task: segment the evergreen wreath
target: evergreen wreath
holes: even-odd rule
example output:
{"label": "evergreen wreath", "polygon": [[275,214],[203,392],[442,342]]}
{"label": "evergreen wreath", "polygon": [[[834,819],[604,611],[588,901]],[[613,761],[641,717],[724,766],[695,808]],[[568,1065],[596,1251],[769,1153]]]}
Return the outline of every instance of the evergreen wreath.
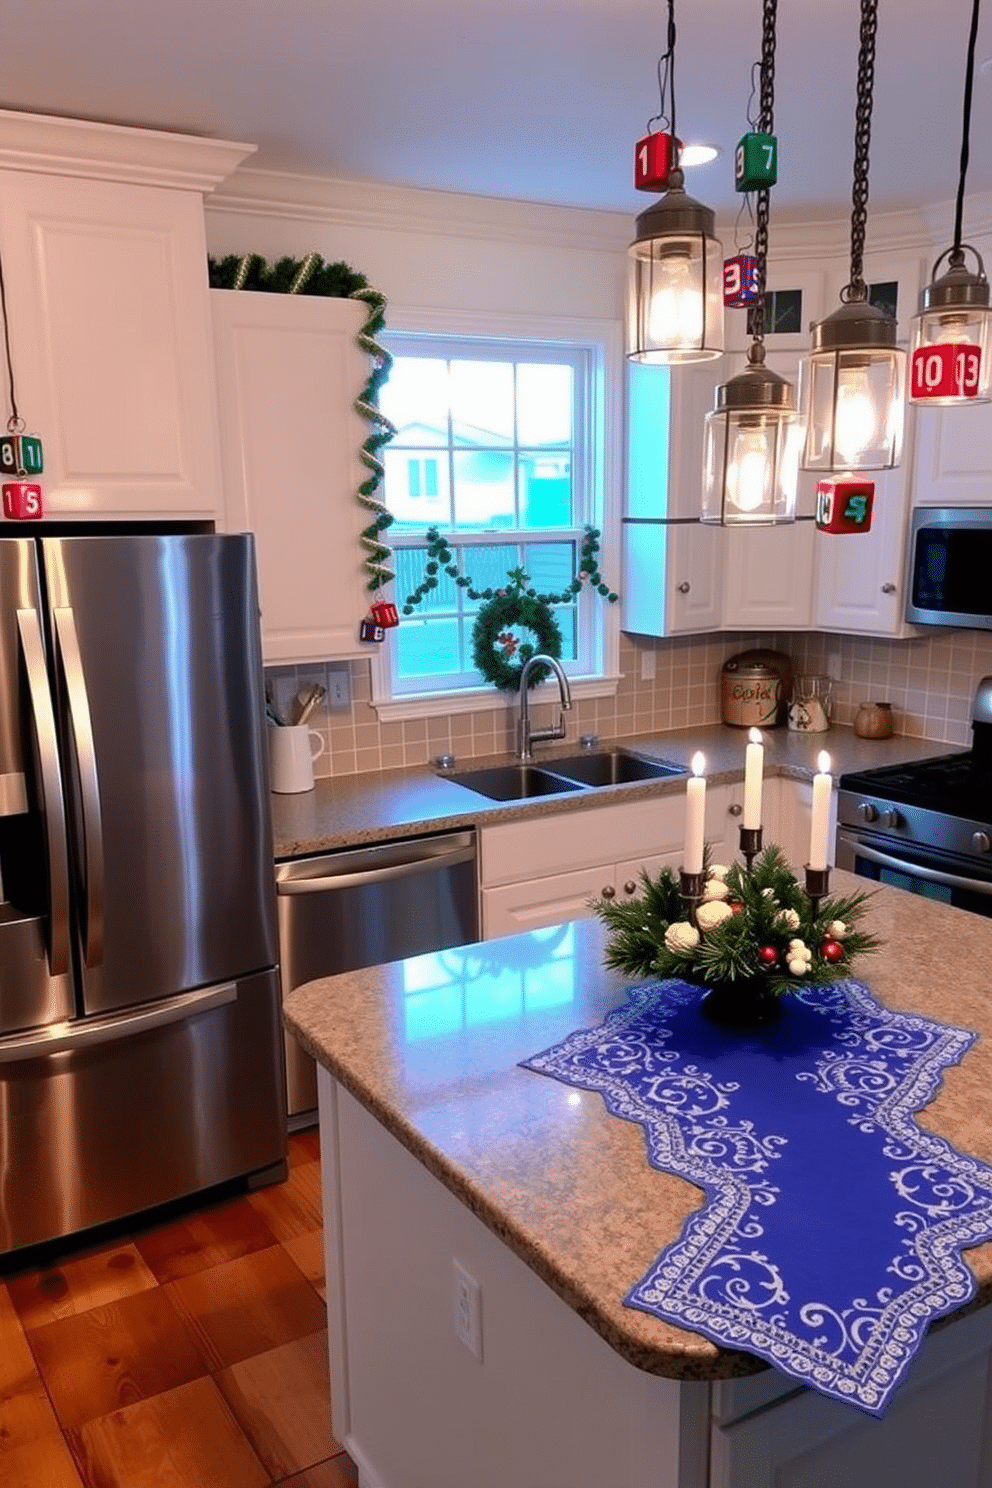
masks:
{"label": "evergreen wreath", "polygon": [[[603,580],[598,567],[599,530],[587,524],[580,551],[579,572],[564,591],[541,593],[529,585],[529,576],[520,568],[508,571],[509,585],[499,588],[476,589],[470,577],[460,573],[448,542],[435,526],[426,530],[425,541],[427,556],[423,578],[402,605],[402,613],[409,616],[430,592],[438,587],[441,570],[459,586],[465,589],[469,599],[486,601],[478,612],[472,634],[474,664],[485,679],[501,690],[517,691],[523,664],[538,652],[560,659],[562,636],[550,606],[568,603],[587,581],[608,603],[616,603],[619,597]],[[530,629],[538,639],[537,647],[519,641],[509,628],[515,624]],[[531,674],[528,685],[535,686],[548,675],[548,669],[538,667]]]}
{"label": "evergreen wreath", "polygon": [[327,264],[318,253],[309,253],[303,260],[281,257],[271,268],[259,254],[229,255],[219,260],[208,256],[208,281],[211,288],[357,299],[365,302],[369,313],[355,340],[371,359],[370,373],[354,404],[355,409],[372,427],[358,454],[370,474],[358,487],[357,498],[373,515],[372,519],[359,536],[366,551],[364,566],[369,576],[366,589],[374,593],[394,578],[390,549],[381,538],[394,519],[376,494],[386,472],[378,453],[395,435],[395,427],[378,409],[379,392],[388,377],[393,357],[376,339],[384,324],[385,296],[370,287],[365,277],[342,261]]}
{"label": "evergreen wreath", "polygon": [[814,903],[797,881],[778,847],[770,846],[756,858],[750,871],[736,864],[728,868],[708,865],[706,888],[693,925],[688,916],[677,873],[666,867],[655,877],[641,870],[642,894],[625,901],[597,900],[593,909],[613,933],[604,955],[605,964],[630,976],[676,978],[708,987],[760,978],[776,996],[810,986],[823,986],[851,973],[854,956],[877,949],[881,942],[873,935],[855,928],[870,895],[826,896]]}
{"label": "evergreen wreath", "polygon": [[[472,632],[473,663],[485,679],[501,690],[518,691],[523,667],[530,658],[539,653],[560,660],[562,648],[562,634],[549,606],[525,588],[530,577],[520,567],[508,572],[509,585],[494,593],[478,611]],[[528,686],[534,686],[548,675],[549,669],[538,665],[528,676]],[[514,626],[531,631],[538,644],[520,640],[512,630]]]}

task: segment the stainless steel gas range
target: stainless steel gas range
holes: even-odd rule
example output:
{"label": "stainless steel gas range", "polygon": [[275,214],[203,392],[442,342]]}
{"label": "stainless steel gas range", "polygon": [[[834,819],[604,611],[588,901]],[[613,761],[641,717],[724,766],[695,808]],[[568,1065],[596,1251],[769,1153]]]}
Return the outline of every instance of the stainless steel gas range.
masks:
{"label": "stainless steel gas range", "polygon": [[863,877],[889,884],[987,916],[992,916],[992,676],[980,682],[973,707],[973,748],[969,751],[843,775],[839,782],[836,864]]}

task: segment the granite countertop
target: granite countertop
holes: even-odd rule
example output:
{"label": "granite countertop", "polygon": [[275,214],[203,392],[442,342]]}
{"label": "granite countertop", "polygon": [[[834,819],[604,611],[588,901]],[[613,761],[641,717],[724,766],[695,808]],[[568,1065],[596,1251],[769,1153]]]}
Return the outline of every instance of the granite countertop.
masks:
{"label": "granite countertop", "polygon": [[[517,1062],[555,1043],[577,1027],[593,1025],[624,999],[625,980],[601,964],[606,931],[598,920],[586,920],[438,954],[432,979],[426,957],[417,958],[417,977],[408,981],[404,962],[315,981],[288,995],[285,1022],[302,1044],[444,1184],[629,1362],[652,1373],[689,1380],[755,1373],[766,1366],[748,1353],[730,1351],[620,1302],[700,1201],[695,1186],[648,1166],[640,1127],[608,1115],[600,1097],[519,1068]],[[992,1009],[988,969],[992,956],[992,920],[879,886],[864,922],[885,944],[857,967],[881,1000],[893,1008],[924,1013],[982,1034],[960,1065],[947,1070],[939,1093],[918,1119],[966,1152],[992,1163]],[[992,1301],[991,1242],[964,1253],[978,1280],[978,1296],[968,1309]],[[834,869],[831,893],[864,890],[864,881]]]}
{"label": "granite countertop", "polygon": [[[318,779],[313,790],[302,794],[271,796],[275,855],[278,860],[364,843],[500,821],[586,810],[620,800],[685,791],[683,776],[508,803],[492,802],[426,766]],[[842,773],[959,751],[946,744],[920,738],[858,739],[848,727],[835,726],[823,734],[801,734],[782,728],[763,731],[766,774],[810,780],[821,749],[829,752],[835,780]],[[678,764],[688,771],[694,751],[704,751],[707,777],[713,785],[742,778],[747,731],[715,724],[674,731],[600,741],[599,749],[623,747]],[[574,742],[554,748],[539,746],[533,763],[539,765],[580,751]],[[512,755],[462,760],[456,768],[473,769],[512,762]]]}

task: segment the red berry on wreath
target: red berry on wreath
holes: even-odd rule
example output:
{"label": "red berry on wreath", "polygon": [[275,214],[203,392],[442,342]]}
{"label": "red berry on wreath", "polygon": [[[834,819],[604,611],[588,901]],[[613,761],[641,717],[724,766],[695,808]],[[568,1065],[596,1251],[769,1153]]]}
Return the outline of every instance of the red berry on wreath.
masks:
{"label": "red berry on wreath", "polygon": [[734,915],[737,915],[745,912],[745,905],[739,901],[729,901],[729,907]]}
{"label": "red berry on wreath", "polygon": [[844,957],[844,948],[842,944],[835,940],[825,940],[821,946],[821,954],[824,960],[830,963],[836,963],[841,961]]}
{"label": "red berry on wreath", "polygon": [[766,945],[759,948],[757,953],[759,961],[764,965],[770,966],[776,963],[778,959],[778,952],[775,946]]}

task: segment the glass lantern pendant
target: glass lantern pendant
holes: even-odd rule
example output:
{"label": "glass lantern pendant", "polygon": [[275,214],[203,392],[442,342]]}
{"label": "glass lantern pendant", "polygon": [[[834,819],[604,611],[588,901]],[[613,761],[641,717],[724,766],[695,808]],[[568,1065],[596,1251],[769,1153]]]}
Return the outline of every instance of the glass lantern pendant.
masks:
{"label": "glass lantern pendant", "polygon": [[[992,397],[992,317],[989,286],[981,257],[969,244],[945,251],[935,264],[931,281],[920,294],[920,311],[912,320],[909,401],[948,406],[990,401]],[[964,264],[964,248],[975,254],[979,272],[970,272]],[[947,272],[937,279],[937,270],[945,257],[951,262]]]}
{"label": "glass lantern pendant", "polygon": [[811,353],[800,363],[800,406],[807,432],[802,468],[827,473],[895,468],[901,457],[905,371],[905,353],[896,344],[896,319],[871,304],[864,298],[851,298],[813,327]]}
{"label": "glass lantern pendant", "polygon": [[790,522],[795,519],[798,468],[804,429],[795,406],[792,385],[764,366],[764,346],[759,340],[750,347],[747,368],[717,389],[715,409],[705,419],[701,521],[728,525],[764,525]]}
{"label": "glass lantern pendant", "polygon": [[627,354],[631,360],[652,364],[684,364],[712,359],[723,354],[724,338],[722,246],[714,235],[714,212],[684,193],[681,170],[675,169],[669,174],[669,187],[664,196],[636,218],[636,237],[629,250]]}

